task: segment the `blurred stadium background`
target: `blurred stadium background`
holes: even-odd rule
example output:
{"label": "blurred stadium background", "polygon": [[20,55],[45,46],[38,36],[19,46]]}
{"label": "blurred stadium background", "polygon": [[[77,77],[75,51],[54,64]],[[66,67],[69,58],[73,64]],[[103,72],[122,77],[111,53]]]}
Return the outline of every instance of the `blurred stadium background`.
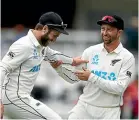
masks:
{"label": "blurred stadium background", "polygon": [[[138,6],[138,0],[48,0],[32,1],[22,0],[18,1],[6,0],[2,0],[1,3],[2,10],[1,15],[1,59],[5,55],[10,45],[19,38],[23,36],[27,33],[29,29],[34,27],[38,21],[39,17],[45,12],[52,11],[56,12],[62,16],[64,23],[68,23],[68,30],[71,34],[69,36],[61,35],[55,44],[49,46],[54,49],[62,52],[70,56],[77,56],[81,55],[84,49],[90,46],[101,42],[100,33],[100,27],[95,22],[104,15],[111,14],[115,14],[120,16],[124,18],[125,24],[125,30],[123,35],[121,41],[125,47],[135,55],[136,62],[136,66],[138,66]],[[44,62],[41,68],[42,68],[38,77],[36,83],[32,92],[32,96],[37,99],[43,102],[59,114],[61,117],[66,119],[68,117],[68,113],[73,107],[77,103],[79,95],[81,94],[84,86],[84,82],[80,82],[72,85],[66,82],[61,78],[57,74],[51,67],[48,62]],[[138,118],[138,67],[136,69],[136,74],[132,82],[128,88],[125,92],[124,97],[124,104],[121,108],[122,112],[121,118],[126,119],[133,119]]]}

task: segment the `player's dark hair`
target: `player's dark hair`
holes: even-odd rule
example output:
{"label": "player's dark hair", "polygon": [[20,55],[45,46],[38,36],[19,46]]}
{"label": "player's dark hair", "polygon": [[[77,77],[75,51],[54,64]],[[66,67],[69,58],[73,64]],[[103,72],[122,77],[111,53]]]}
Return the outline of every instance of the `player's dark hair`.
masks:
{"label": "player's dark hair", "polygon": [[35,30],[42,30],[44,25],[43,25],[39,23],[35,26]]}
{"label": "player's dark hair", "polygon": [[[35,25],[35,30],[42,30],[44,26],[45,25],[43,25],[39,23],[37,23],[36,27]],[[50,31],[54,29],[52,28],[48,26],[48,27]]]}

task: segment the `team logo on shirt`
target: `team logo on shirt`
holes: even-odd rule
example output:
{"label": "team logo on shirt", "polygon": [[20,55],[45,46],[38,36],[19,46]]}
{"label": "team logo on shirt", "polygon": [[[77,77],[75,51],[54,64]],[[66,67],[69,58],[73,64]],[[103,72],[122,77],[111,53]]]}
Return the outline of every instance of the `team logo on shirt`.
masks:
{"label": "team logo on shirt", "polygon": [[100,77],[106,80],[108,80],[115,81],[116,79],[116,74],[113,72],[108,73],[108,72],[105,71],[93,70],[91,72]]}
{"label": "team logo on shirt", "polygon": [[96,55],[92,58],[92,64],[98,65],[99,57],[100,56]]}
{"label": "team logo on shirt", "polygon": [[112,60],[110,65],[113,66],[118,62],[122,60],[120,59],[115,59],[113,60]]}
{"label": "team logo on shirt", "polygon": [[33,59],[38,59],[39,57],[37,50],[38,49],[34,49],[33,54]]}
{"label": "team logo on shirt", "polygon": [[9,51],[7,55],[13,59],[14,56],[15,58],[15,53],[14,53],[11,51]]}

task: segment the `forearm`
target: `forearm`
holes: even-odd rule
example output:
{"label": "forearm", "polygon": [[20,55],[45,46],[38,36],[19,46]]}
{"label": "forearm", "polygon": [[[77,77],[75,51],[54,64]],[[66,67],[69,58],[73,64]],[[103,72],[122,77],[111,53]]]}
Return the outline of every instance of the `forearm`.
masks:
{"label": "forearm", "polygon": [[[75,74],[74,73],[72,69],[69,69],[67,66],[66,64],[66,66],[63,64],[61,65],[57,68],[55,69],[59,75],[60,76],[65,80],[70,83],[72,84],[78,82],[79,80]],[[74,70],[74,67],[73,66],[70,66],[70,68],[73,67]]]}
{"label": "forearm", "polygon": [[68,64],[72,64],[73,62],[73,58],[63,54],[57,51],[53,50],[48,47],[49,48],[45,48],[43,56],[44,56],[44,60],[51,62],[53,62],[57,61],[62,60],[63,63]]}
{"label": "forearm", "polygon": [[96,85],[101,89],[109,93],[120,95],[123,93],[127,86],[128,86],[129,82],[130,79],[127,79],[123,81],[119,81],[119,80],[114,81],[106,80],[92,73],[91,74],[88,81],[90,81],[94,83]]}

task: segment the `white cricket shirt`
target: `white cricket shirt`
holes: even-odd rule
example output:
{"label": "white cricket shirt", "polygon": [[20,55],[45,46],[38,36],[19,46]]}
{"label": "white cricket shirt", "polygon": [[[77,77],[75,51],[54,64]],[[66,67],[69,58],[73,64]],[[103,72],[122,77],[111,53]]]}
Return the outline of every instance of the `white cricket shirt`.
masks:
{"label": "white cricket shirt", "polygon": [[[15,42],[10,46],[9,50],[0,63],[1,77],[1,78],[0,82],[2,86],[4,81],[4,85],[6,90],[8,91],[12,91],[13,93],[22,95],[23,94],[30,94],[32,90],[36,79],[40,70],[40,67],[43,59],[47,60],[53,62],[51,61],[61,60],[69,64],[72,64],[73,59],[60,53],[61,52],[55,51],[53,50],[48,47],[43,48],[39,43],[32,32],[32,30],[29,30],[28,34]],[[7,74],[7,78],[5,80],[5,77]]]}
{"label": "white cricket shirt", "polygon": [[[106,50],[103,46],[103,43],[88,48],[83,52],[82,59],[85,59],[90,61],[87,65],[87,69],[91,71],[91,74],[83,90],[83,94],[79,97],[80,100],[85,102],[94,106],[107,107],[114,107],[119,106],[123,104],[122,96],[124,91],[128,85],[131,80],[131,77],[134,72],[135,64],[135,60],[133,55],[128,50],[123,47],[121,43],[119,45],[113,52],[109,53]],[[67,70],[61,66],[57,70],[62,77],[66,80],[71,83],[78,82],[77,78],[71,71]],[[59,72],[63,72],[63,74],[61,73]]]}

